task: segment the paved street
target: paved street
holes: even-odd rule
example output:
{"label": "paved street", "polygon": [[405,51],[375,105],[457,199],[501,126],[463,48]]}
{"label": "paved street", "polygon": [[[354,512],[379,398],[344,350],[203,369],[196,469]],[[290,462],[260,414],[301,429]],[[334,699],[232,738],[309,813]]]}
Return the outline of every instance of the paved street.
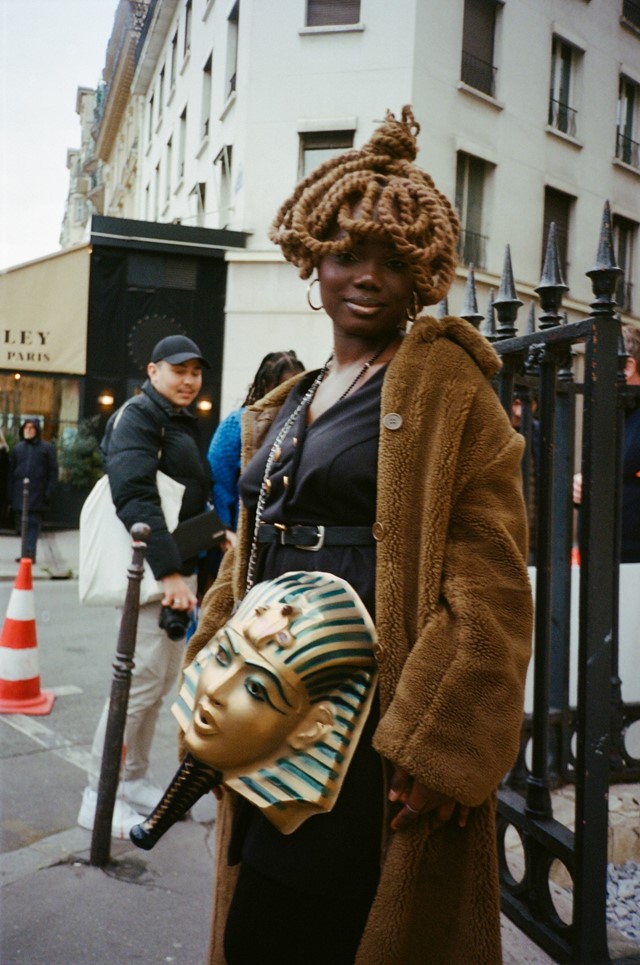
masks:
{"label": "paved street", "polygon": [[[103,701],[109,692],[117,632],[113,610],[80,608],[76,580],[35,579],[34,586],[41,688],[57,693],[53,709],[48,716],[0,715],[0,760],[2,795],[0,817],[0,879],[3,885],[0,906],[0,961],[5,965],[92,965],[99,962],[174,963],[196,965],[205,961],[210,907],[214,802],[201,806],[199,816],[210,819],[204,824],[190,819],[175,826],[151,853],[140,852],[128,842],[113,842],[110,850],[114,865],[107,872],[88,866],[91,833],[75,826],[89,749]],[[161,716],[153,751],[153,768],[158,783],[164,787],[176,768],[175,725],[168,711]],[[7,537],[0,537],[0,613],[3,622],[14,581],[6,579],[8,568],[17,573],[17,564],[8,561]]]}

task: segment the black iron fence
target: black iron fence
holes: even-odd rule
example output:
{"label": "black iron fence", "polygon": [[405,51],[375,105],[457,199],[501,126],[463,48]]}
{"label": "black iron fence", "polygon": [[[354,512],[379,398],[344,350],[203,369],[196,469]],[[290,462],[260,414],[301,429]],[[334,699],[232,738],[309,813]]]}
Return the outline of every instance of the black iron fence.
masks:
{"label": "black iron fence", "polygon": [[[590,316],[568,324],[561,308],[566,287],[561,276],[554,225],[550,227],[542,278],[537,288],[541,308],[537,319],[532,305],[523,335],[516,336],[516,316],[522,304],[515,291],[508,247],[499,293],[491,293],[485,316],[478,311],[473,270],[469,272],[464,308],[461,314],[492,341],[504,364],[495,386],[503,405],[527,440],[523,477],[532,530],[531,573],[535,591],[535,618],[532,709],[526,716],[520,757],[498,794],[498,830],[503,911],[557,962],[609,962],[606,925],[609,784],[640,779],[640,761],[627,738],[640,719],[640,704],[625,703],[619,672],[619,586],[621,531],[621,471],[625,403],[638,390],[626,385],[623,372],[625,358],[614,295],[621,271],[614,262],[609,208],[606,204],[595,266],[589,272],[594,295]],[[555,819],[551,789],[570,782],[575,784],[575,831]],[[579,534],[576,547],[576,513],[571,496],[574,469],[583,471]],[[577,700],[570,706],[570,640],[577,639]],[[564,875],[564,902],[559,905],[557,883]],[[577,433],[582,432],[578,466],[574,454]],[[520,864],[508,860],[516,841]],[[571,604],[572,593],[578,597],[577,611]]]}

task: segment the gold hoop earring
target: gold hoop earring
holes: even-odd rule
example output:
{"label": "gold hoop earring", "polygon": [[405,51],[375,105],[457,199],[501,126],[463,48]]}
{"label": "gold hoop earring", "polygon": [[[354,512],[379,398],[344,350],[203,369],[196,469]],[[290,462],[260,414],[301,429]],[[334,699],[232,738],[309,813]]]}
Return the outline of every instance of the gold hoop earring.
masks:
{"label": "gold hoop earring", "polygon": [[416,291],[413,291],[411,305],[406,308],[406,315],[407,321],[413,323],[415,320],[421,309],[420,299]]}
{"label": "gold hoop earring", "polygon": [[317,306],[312,303],[311,298],[311,292],[314,284],[319,283],[319,278],[315,277],[309,284],[307,290],[307,300],[310,307],[313,311],[320,311],[323,307],[322,303]]}

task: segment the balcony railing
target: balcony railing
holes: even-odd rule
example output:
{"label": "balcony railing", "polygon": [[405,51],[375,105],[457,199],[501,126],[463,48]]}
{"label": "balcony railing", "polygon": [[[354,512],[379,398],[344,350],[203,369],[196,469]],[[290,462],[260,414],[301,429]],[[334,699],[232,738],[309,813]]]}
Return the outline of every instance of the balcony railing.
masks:
{"label": "balcony railing", "polygon": [[491,64],[463,50],[462,52],[461,73],[461,78],[462,82],[492,97],[495,97],[495,78],[498,70]]}
{"label": "balcony railing", "polygon": [[616,137],[616,158],[633,167],[640,169],[640,144],[618,131]]}
{"label": "balcony railing", "polygon": [[572,137],[576,137],[577,125],[577,110],[551,96],[549,103],[549,117],[548,122],[550,126]]}
{"label": "balcony railing", "polygon": [[461,264],[466,265],[472,264],[477,268],[484,268],[486,264],[486,247],[487,237],[476,232],[461,229],[458,241],[458,254]]}

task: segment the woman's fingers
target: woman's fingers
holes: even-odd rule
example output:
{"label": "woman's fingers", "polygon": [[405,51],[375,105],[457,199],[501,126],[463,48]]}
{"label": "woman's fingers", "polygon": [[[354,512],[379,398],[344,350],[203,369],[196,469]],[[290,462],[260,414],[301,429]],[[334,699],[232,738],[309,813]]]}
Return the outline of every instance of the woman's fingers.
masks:
{"label": "woman's fingers", "polygon": [[403,768],[396,768],[393,773],[388,797],[391,802],[401,802],[402,806],[391,822],[391,830],[401,830],[409,827],[421,818],[426,818],[428,822],[428,832],[432,833],[445,825],[457,814],[457,825],[462,828],[466,826],[470,808],[458,803],[454,798],[448,797],[423,785],[419,781],[415,780]]}

